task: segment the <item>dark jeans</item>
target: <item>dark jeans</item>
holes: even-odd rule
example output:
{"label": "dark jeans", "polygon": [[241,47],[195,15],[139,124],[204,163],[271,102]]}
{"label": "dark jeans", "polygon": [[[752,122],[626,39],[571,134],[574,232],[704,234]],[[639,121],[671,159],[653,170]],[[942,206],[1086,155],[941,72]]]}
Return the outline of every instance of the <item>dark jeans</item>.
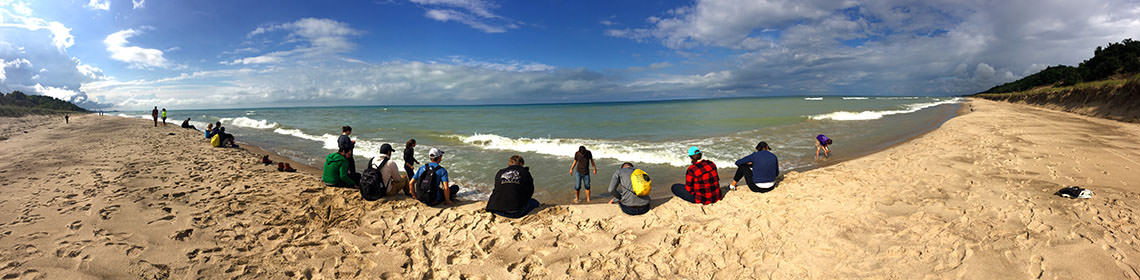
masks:
{"label": "dark jeans", "polygon": [[753,180],[753,175],[752,166],[748,165],[737,166],[737,170],[732,180],[739,183],[742,178],[747,185],[750,190],[754,192],[765,193],[770,191],[774,189],[774,187],[770,188],[759,188]]}
{"label": "dark jeans", "polygon": [[[445,201],[445,197],[441,189],[437,187],[435,194],[435,198],[429,203],[424,201],[424,203],[430,206],[435,206]],[[460,188],[456,185],[450,185],[449,188],[450,196],[453,202]]]}
{"label": "dark jeans", "polygon": [[650,205],[638,206],[628,206],[619,204],[620,209],[626,214],[631,215],[641,215],[647,213],[650,209]]}
{"label": "dark jeans", "polygon": [[520,218],[528,214],[533,210],[541,204],[535,199],[531,198],[525,206],[521,209],[516,210],[507,212],[491,210],[489,212],[503,217],[510,218]]}
{"label": "dark jeans", "polygon": [[684,184],[674,184],[671,188],[672,193],[677,197],[690,203],[695,203],[695,197],[689,192],[685,188]]}
{"label": "dark jeans", "polygon": [[[355,185],[349,185],[339,182],[336,184],[325,184],[328,186],[346,188],[357,188],[357,186]],[[348,177],[359,184],[360,178],[361,178],[361,174],[355,173],[349,173]]]}
{"label": "dark jeans", "polygon": [[351,174],[358,174],[355,165],[355,160],[354,156],[350,156],[346,161],[348,166],[348,172]]}

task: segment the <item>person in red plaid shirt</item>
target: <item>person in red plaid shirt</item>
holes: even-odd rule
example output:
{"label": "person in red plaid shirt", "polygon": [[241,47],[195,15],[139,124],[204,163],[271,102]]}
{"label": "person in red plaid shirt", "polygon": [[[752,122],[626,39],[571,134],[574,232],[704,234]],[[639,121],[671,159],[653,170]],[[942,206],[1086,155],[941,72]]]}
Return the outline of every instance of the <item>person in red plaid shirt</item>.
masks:
{"label": "person in red plaid shirt", "polygon": [[702,154],[698,147],[693,146],[689,148],[688,154],[693,164],[687,169],[686,174],[685,184],[676,184],[672,186],[672,191],[674,195],[682,199],[691,203],[706,204],[711,204],[719,201],[722,197],[722,193],[719,184],[719,177],[716,166],[713,162],[702,159]]}

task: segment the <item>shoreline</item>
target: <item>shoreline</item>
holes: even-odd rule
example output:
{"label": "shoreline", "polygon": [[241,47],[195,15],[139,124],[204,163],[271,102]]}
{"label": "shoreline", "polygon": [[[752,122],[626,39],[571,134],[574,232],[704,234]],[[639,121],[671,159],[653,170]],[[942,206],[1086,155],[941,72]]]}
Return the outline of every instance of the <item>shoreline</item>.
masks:
{"label": "shoreline", "polygon": [[[218,149],[201,142],[201,135],[141,125],[149,121],[87,116],[73,118],[71,126],[50,122],[0,143],[0,180],[6,194],[0,202],[0,245],[0,274],[29,278],[350,278],[424,278],[513,279],[528,278],[765,278],[791,279],[880,278],[1089,278],[1140,279],[1134,269],[1140,266],[1140,173],[1139,144],[1126,140],[1140,137],[1140,126],[999,102],[972,99],[958,110],[977,109],[952,118],[926,134],[869,155],[804,172],[788,172],[776,190],[762,194],[737,190],[711,205],[694,205],[672,198],[655,201],[646,216],[625,216],[614,205],[544,205],[522,219],[505,219],[483,212],[484,203],[469,202],[449,207],[427,207],[399,196],[367,203],[351,189],[326,188],[312,173],[282,173],[257,163],[256,150]],[[1094,190],[1093,199],[1073,200],[1053,196],[1053,190],[1073,184]]]}

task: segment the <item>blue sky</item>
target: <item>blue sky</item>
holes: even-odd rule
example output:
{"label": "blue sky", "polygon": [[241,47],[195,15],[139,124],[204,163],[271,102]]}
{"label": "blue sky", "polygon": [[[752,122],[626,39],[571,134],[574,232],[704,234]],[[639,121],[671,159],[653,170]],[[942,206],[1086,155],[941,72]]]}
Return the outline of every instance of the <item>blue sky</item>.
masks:
{"label": "blue sky", "polygon": [[0,92],[17,90],[67,99],[91,108],[140,109],[158,105],[170,108],[414,104],[479,104],[577,102],[752,96],[814,95],[956,95],[976,92],[1056,64],[1075,64],[1089,57],[1094,47],[1128,38],[1140,38],[1140,3],[1133,0],[1049,1],[862,1],[855,0],[535,1],[444,0],[334,1],[43,0],[39,1],[0,0]]}

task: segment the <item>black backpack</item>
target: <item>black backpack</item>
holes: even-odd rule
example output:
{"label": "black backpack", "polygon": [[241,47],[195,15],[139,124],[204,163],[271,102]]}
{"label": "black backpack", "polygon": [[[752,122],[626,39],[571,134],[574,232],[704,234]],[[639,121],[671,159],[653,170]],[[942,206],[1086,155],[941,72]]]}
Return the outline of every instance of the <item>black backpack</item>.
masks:
{"label": "black backpack", "polygon": [[[374,201],[386,196],[387,187],[384,182],[380,170],[372,167],[371,163],[374,158],[369,160],[369,163],[365,170],[361,173],[362,176],[359,183],[359,188],[362,198],[368,201]],[[378,167],[382,168],[385,166],[389,159],[385,158]]]}
{"label": "black backpack", "polygon": [[434,205],[434,201],[438,191],[439,191],[437,187],[440,182],[438,177],[435,173],[439,166],[434,167],[430,165],[424,165],[424,169],[416,182],[415,189],[415,194],[418,200],[428,205]]}

